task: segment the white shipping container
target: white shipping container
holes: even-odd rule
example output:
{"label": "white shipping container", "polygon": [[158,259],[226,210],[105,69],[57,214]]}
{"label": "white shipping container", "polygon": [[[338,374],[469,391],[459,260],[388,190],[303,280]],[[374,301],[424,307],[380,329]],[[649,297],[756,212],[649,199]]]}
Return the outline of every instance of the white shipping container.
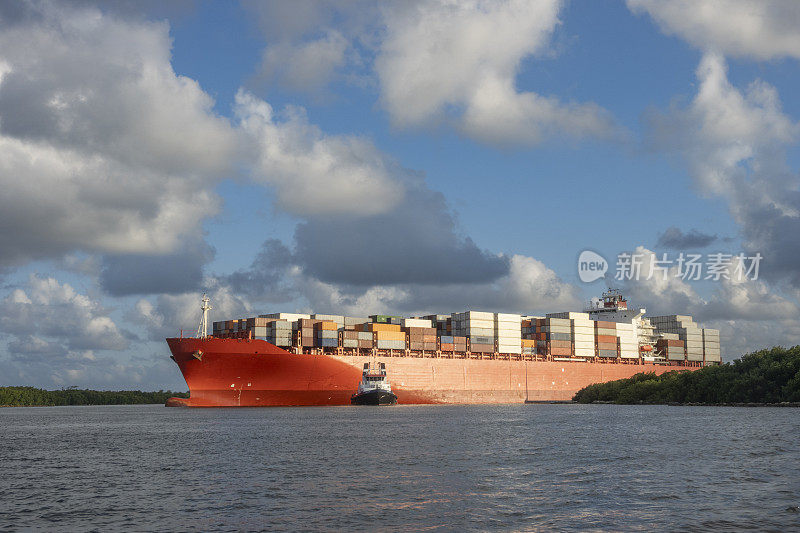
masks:
{"label": "white shipping container", "polygon": [[490,312],[468,311],[458,313],[454,313],[452,316],[455,318],[485,320],[494,321],[494,314]]}
{"label": "white shipping container", "polygon": [[580,319],[589,320],[590,318],[589,313],[577,312],[561,312],[557,313],[549,313],[545,315],[546,318],[567,319]]}
{"label": "white shipping container", "polygon": [[407,327],[417,327],[430,328],[434,327],[434,326],[431,320],[423,319],[402,319],[402,326]]}
{"label": "white shipping container", "polygon": [[312,319],[319,320],[330,321],[340,323],[344,323],[344,315],[318,314],[312,314],[311,317]]}
{"label": "white shipping container", "polygon": [[522,330],[521,325],[514,326],[508,326],[500,323],[500,327],[496,324],[493,329],[500,332],[506,332],[519,334]]}
{"label": "white shipping container", "polygon": [[494,337],[494,330],[491,328],[470,328],[466,330],[463,330],[465,335],[478,336],[489,336]]}
{"label": "white shipping container", "polygon": [[542,332],[551,333],[562,333],[571,334],[571,329],[569,326],[555,325],[553,326],[545,326],[542,328]]}
{"label": "white shipping container", "polygon": [[261,317],[277,319],[284,319],[290,321],[296,321],[302,319],[310,319],[312,315],[308,314],[288,313],[271,313],[273,314],[259,315]]}
{"label": "white shipping container", "polygon": [[405,341],[400,340],[396,341],[392,340],[376,340],[376,347],[379,349],[405,349]]}
{"label": "white shipping container", "polygon": [[522,348],[519,344],[515,346],[502,346],[498,347],[498,353],[517,354],[521,354],[522,352]]}
{"label": "white shipping container", "polygon": [[494,319],[499,322],[520,322],[522,319],[521,315],[517,314],[497,313],[494,315]]}
{"label": "white shipping container", "polygon": [[477,327],[477,328],[494,329],[494,322],[489,320],[467,320],[457,325],[468,328]]}

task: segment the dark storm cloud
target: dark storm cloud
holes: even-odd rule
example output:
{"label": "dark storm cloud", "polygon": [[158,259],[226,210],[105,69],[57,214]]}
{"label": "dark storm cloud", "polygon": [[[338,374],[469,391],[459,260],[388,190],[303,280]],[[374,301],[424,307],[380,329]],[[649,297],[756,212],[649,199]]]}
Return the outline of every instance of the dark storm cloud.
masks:
{"label": "dark storm cloud", "polygon": [[112,296],[119,296],[153,294],[176,294],[201,289],[205,265],[214,258],[215,250],[203,241],[185,245],[174,253],[149,255],[133,254],[105,255],[101,261],[100,283],[104,290]]}
{"label": "dark storm cloud", "polygon": [[447,206],[443,195],[421,186],[409,188],[403,202],[390,212],[364,218],[336,217],[312,218],[298,225],[295,232],[297,262],[307,273],[323,281],[356,285],[379,285],[410,283],[430,284],[437,283],[483,283],[493,281],[509,272],[509,258],[491,254],[481,249],[469,238],[458,234],[455,221]]}
{"label": "dark storm cloud", "polygon": [[[750,254],[760,253],[763,257],[759,273],[771,280],[788,280],[794,287],[800,287],[800,238],[800,218],[787,210],[778,208],[775,204],[758,204],[741,201],[737,207],[737,214],[742,223],[742,233],[745,239],[745,247]],[[796,191],[785,191],[782,195],[782,204],[792,206],[795,212],[800,212],[800,194]]]}
{"label": "dark storm cloud", "polygon": [[252,263],[249,269],[242,269],[226,276],[220,276],[219,280],[230,286],[235,292],[246,295],[250,299],[257,301],[282,301],[291,299],[291,291],[287,284],[286,274],[288,268],[294,264],[294,256],[287,246],[277,239],[270,239],[264,242],[259,253]]}
{"label": "dark storm cloud", "polygon": [[0,28],[4,28],[13,25],[37,21],[42,18],[41,13],[33,6],[31,2],[21,1],[0,1]]}
{"label": "dark storm cloud", "polygon": [[708,246],[719,239],[716,235],[711,235],[702,233],[695,229],[693,229],[685,233],[677,227],[672,226],[659,235],[657,246],[664,248],[669,248],[677,250],[696,249]]}

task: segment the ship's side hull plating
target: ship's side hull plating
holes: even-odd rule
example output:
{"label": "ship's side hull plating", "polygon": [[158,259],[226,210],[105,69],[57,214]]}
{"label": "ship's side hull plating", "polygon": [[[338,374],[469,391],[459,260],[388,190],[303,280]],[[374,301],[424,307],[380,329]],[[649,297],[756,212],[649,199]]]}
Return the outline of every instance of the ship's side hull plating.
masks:
{"label": "ship's side hull plating", "polygon": [[[167,405],[207,407],[240,406],[288,406],[349,405],[361,379],[361,369],[372,357],[354,356],[292,354],[262,340],[173,338],[167,340],[175,360],[183,374],[191,393],[189,399],[171,399]],[[677,368],[658,365],[605,364],[589,362],[526,361],[485,359],[397,357],[381,357],[380,361],[386,364],[387,375],[399,404],[425,404],[448,403],[476,404],[489,403],[520,403],[526,401],[569,401],[577,391],[590,384],[629,377],[640,372],[662,373]]]}

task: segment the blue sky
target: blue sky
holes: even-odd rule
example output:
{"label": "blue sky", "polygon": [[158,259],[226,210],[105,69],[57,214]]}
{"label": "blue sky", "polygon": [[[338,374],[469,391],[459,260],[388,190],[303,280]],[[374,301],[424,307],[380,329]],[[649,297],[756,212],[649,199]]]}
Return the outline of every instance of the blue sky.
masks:
{"label": "blue sky", "polygon": [[[199,294],[208,290],[215,306],[212,319],[294,310],[356,314],[454,312],[469,308],[532,314],[577,309],[610,284],[624,289],[635,303],[655,313],[686,313],[722,333],[725,360],[752,349],[800,342],[800,246],[799,139],[800,7],[789,2],[695,1],[560,2],[556,0],[458,3],[426,1],[383,4],[358,2],[158,3],[12,3],[0,8],[0,180],[3,186],[0,255],[0,385],[184,388],[180,374],[169,359],[164,337],[197,326]],[[657,254],[762,253],[759,279],[687,282],[678,275],[621,281],[612,279],[619,252],[635,252],[647,263]],[[604,255],[611,267],[606,279],[582,284],[575,262],[585,248]]]}

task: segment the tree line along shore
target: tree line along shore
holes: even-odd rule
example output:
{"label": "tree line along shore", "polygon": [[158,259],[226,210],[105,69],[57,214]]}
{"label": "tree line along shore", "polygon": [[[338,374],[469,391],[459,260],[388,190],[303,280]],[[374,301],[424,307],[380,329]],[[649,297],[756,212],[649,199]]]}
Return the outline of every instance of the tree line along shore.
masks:
{"label": "tree line along shore", "polygon": [[145,392],[137,390],[103,391],[83,389],[79,389],[72,387],[60,390],[47,390],[25,386],[11,386],[7,387],[0,387],[0,406],[8,407],[25,406],[111,405],[150,404],[164,404],[168,398],[173,397],[189,398],[189,392],[176,392],[160,390],[156,392]]}
{"label": "tree line along shore", "polygon": [[694,371],[672,371],[658,376],[653,373],[641,373],[625,379],[591,385],[581,389],[572,399],[579,403],[742,405],[754,404],[787,405],[800,405],[800,345],[790,348],[777,347],[747,354],[730,363],[707,367]]}

